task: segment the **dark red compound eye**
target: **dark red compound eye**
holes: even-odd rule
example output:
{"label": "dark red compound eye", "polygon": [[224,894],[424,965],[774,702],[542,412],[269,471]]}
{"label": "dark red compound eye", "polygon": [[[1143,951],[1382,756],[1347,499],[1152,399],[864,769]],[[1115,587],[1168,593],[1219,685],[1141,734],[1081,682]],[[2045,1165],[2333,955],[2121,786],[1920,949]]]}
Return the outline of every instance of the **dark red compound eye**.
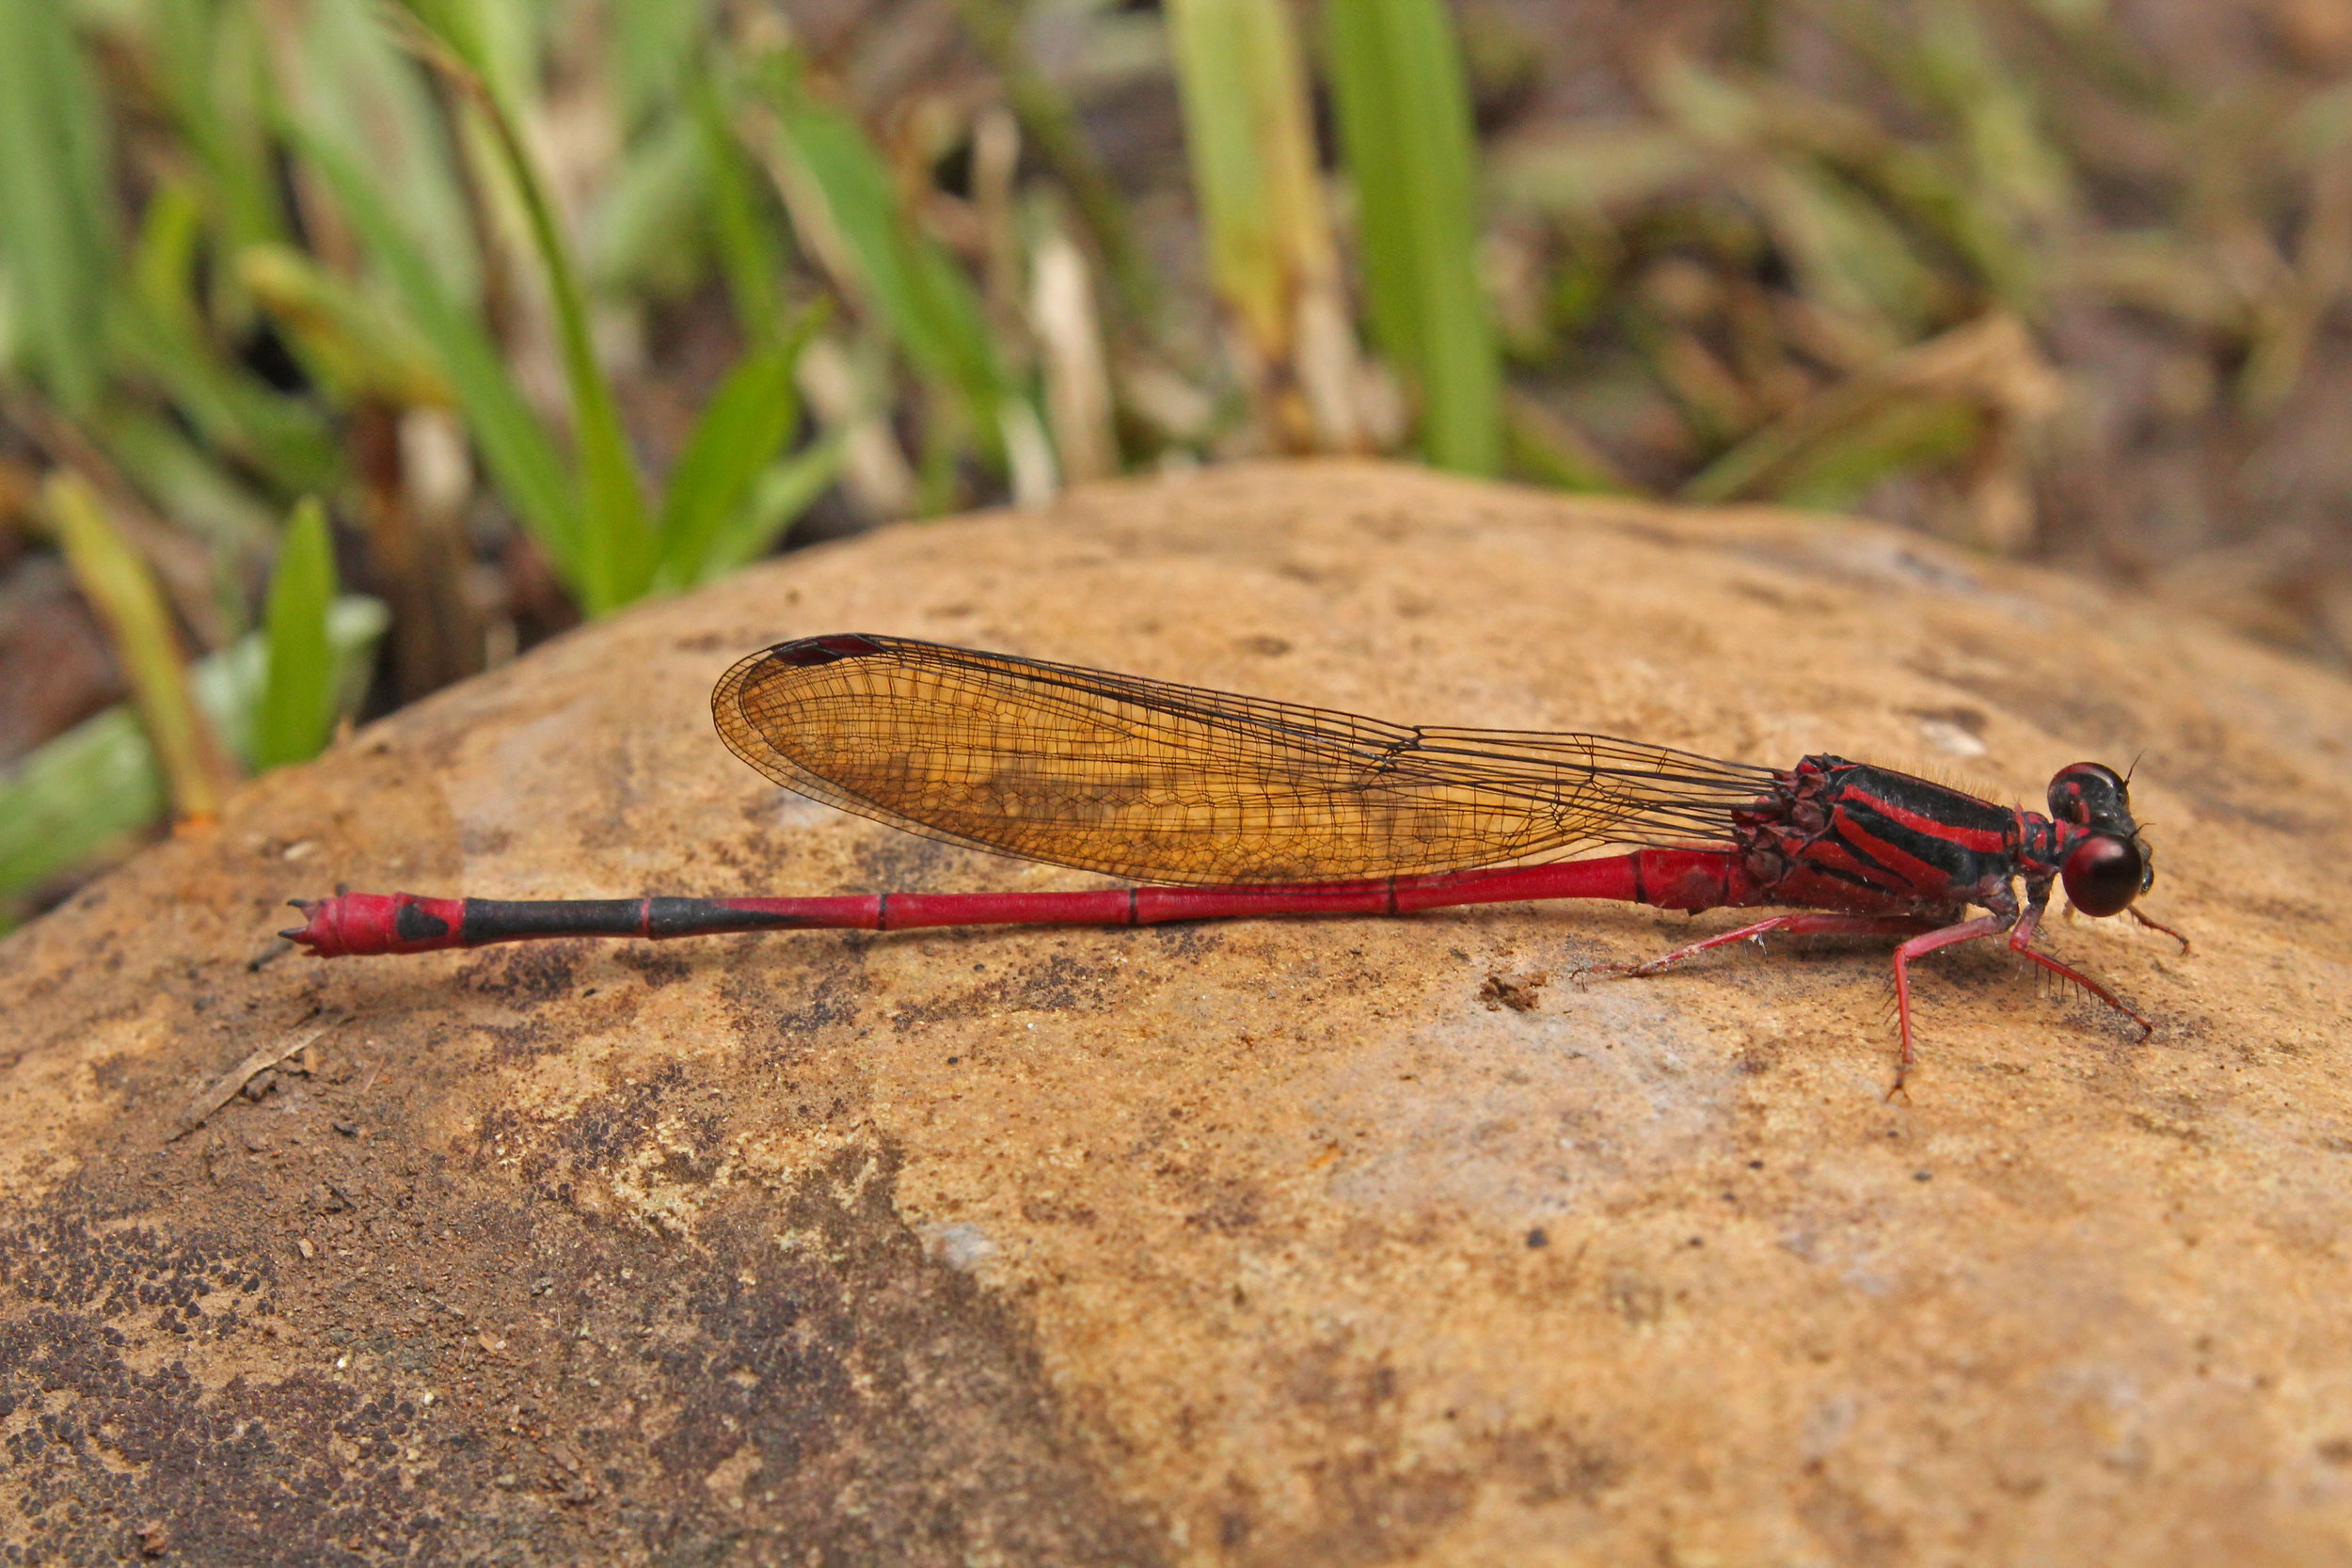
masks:
{"label": "dark red compound eye", "polygon": [[2121,913],[2146,886],[2148,867],[2141,848],[2132,840],[2095,834],[2083,839],[2066,858],[2060,873],[2069,900],[2084,913],[2097,918]]}

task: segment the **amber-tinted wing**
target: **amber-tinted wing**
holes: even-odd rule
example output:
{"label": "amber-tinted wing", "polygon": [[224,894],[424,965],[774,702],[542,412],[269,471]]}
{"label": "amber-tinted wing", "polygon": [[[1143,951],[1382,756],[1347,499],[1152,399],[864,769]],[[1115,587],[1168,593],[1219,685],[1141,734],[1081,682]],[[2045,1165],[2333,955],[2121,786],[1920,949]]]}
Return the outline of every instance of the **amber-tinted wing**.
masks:
{"label": "amber-tinted wing", "polygon": [[919,834],[1027,859],[1159,883],[1211,884],[1343,880],[1458,870],[1554,857],[1609,843],[1719,842],[1728,837],[1729,813],[1770,784],[1770,770],[1602,736],[1402,726],[1353,715],[1000,655],[880,636],[843,634],[784,642],[737,663],[712,694],[717,729],[734,752],[776,783],[816,800]]}

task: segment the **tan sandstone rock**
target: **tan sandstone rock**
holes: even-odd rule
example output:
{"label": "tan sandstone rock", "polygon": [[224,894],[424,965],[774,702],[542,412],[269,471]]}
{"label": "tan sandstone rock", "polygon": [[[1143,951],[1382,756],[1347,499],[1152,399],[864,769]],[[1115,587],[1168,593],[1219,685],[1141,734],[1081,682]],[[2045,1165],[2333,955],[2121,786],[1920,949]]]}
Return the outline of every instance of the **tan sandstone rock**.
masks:
{"label": "tan sandstone rock", "polygon": [[[2340,1563],[2352,1558],[2352,1106],[2344,1052],[2352,957],[2352,688],[2164,609],[1857,523],[1563,499],[1371,464],[1248,467],[1076,495],[1048,513],[896,528],[586,629],[246,790],[216,832],[158,847],[0,948],[0,1543],[46,1560],[977,1563]],[[2153,1040],[1980,943],[1924,966],[1921,1070],[1894,1104],[1885,942],[1776,943],[1650,980],[1573,985],[1575,964],[1642,957],[1730,920],[1604,905],[1517,906],[1370,920],[554,944],[327,964],[271,943],[286,898],[333,885],[515,897],[1086,886],[1090,879],[950,849],[784,797],[722,750],[706,692],[737,655],[788,635],[878,630],[1021,652],[1426,722],[1599,730],[1776,765],[1814,751],[1947,765],[2031,805],[2061,764],[2139,759],[2134,798],[2160,849],[2150,911],[2195,937],[2192,955],[2124,921],[2052,920],[2048,942],[2161,1021]],[[328,1023],[310,1052],[167,1143],[203,1085]]]}

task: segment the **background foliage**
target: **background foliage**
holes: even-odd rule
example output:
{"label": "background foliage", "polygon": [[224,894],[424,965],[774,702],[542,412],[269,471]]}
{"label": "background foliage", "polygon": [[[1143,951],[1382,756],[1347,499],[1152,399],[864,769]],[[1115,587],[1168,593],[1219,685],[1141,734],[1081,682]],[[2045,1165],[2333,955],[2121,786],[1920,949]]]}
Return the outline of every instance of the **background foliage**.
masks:
{"label": "background foliage", "polygon": [[307,757],[342,723],[417,698],[569,625],[813,539],[986,502],[1039,503],[1064,484],[1277,451],[1380,451],[1575,490],[1857,508],[1992,552],[2044,558],[2164,593],[2329,660],[2352,655],[2352,437],[2341,309],[2352,256],[2352,12],[2313,0],[2137,10],[2104,0],[1773,0],[1614,7],[1594,0],[0,0],[0,921],[39,910],[172,815],[202,819],[242,773]]}

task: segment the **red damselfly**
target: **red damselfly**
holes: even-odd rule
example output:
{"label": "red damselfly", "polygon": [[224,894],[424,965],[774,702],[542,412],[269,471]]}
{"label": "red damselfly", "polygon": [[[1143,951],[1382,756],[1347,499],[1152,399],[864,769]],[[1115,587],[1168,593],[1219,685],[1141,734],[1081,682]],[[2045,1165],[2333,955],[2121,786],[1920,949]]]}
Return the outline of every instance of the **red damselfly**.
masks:
{"label": "red damselfly", "polygon": [[[1781,770],[1593,735],[1411,726],[1104,672],[883,636],[839,634],[782,642],[734,665],[712,694],[717,729],[737,755],[780,784],[817,800],[934,839],[1147,884],[1076,892],[520,901],[347,893],[297,905],[308,924],[282,933],[322,957],[418,952],[551,937],[669,937],[810,927],[888,929],[989,924],[1142,924],[1280,914],[1392,914],[1487,902],[1607,898],[1685,911],[1771,906],[1787,911],[1613,971],[1647,974],[1716,948],[1777,932],[1892,935],[1901,1079],[1914,1061],[1908,964],[1950,944],[2005,933],[2010,949],[2151,1030],[2152,1024],[2105,986],[2031,945],[2057,883],[2084,914],[2134,917],[2187,943],[2132,907],[2153,883],[2152,855],[2130,812],[2127,780],[2099,763],[2075,763],[2051,780],[2047,816],[2000,805],[1946,784],[1823,753]],[[1571,859],[1609,845],[1626,852]]]}

